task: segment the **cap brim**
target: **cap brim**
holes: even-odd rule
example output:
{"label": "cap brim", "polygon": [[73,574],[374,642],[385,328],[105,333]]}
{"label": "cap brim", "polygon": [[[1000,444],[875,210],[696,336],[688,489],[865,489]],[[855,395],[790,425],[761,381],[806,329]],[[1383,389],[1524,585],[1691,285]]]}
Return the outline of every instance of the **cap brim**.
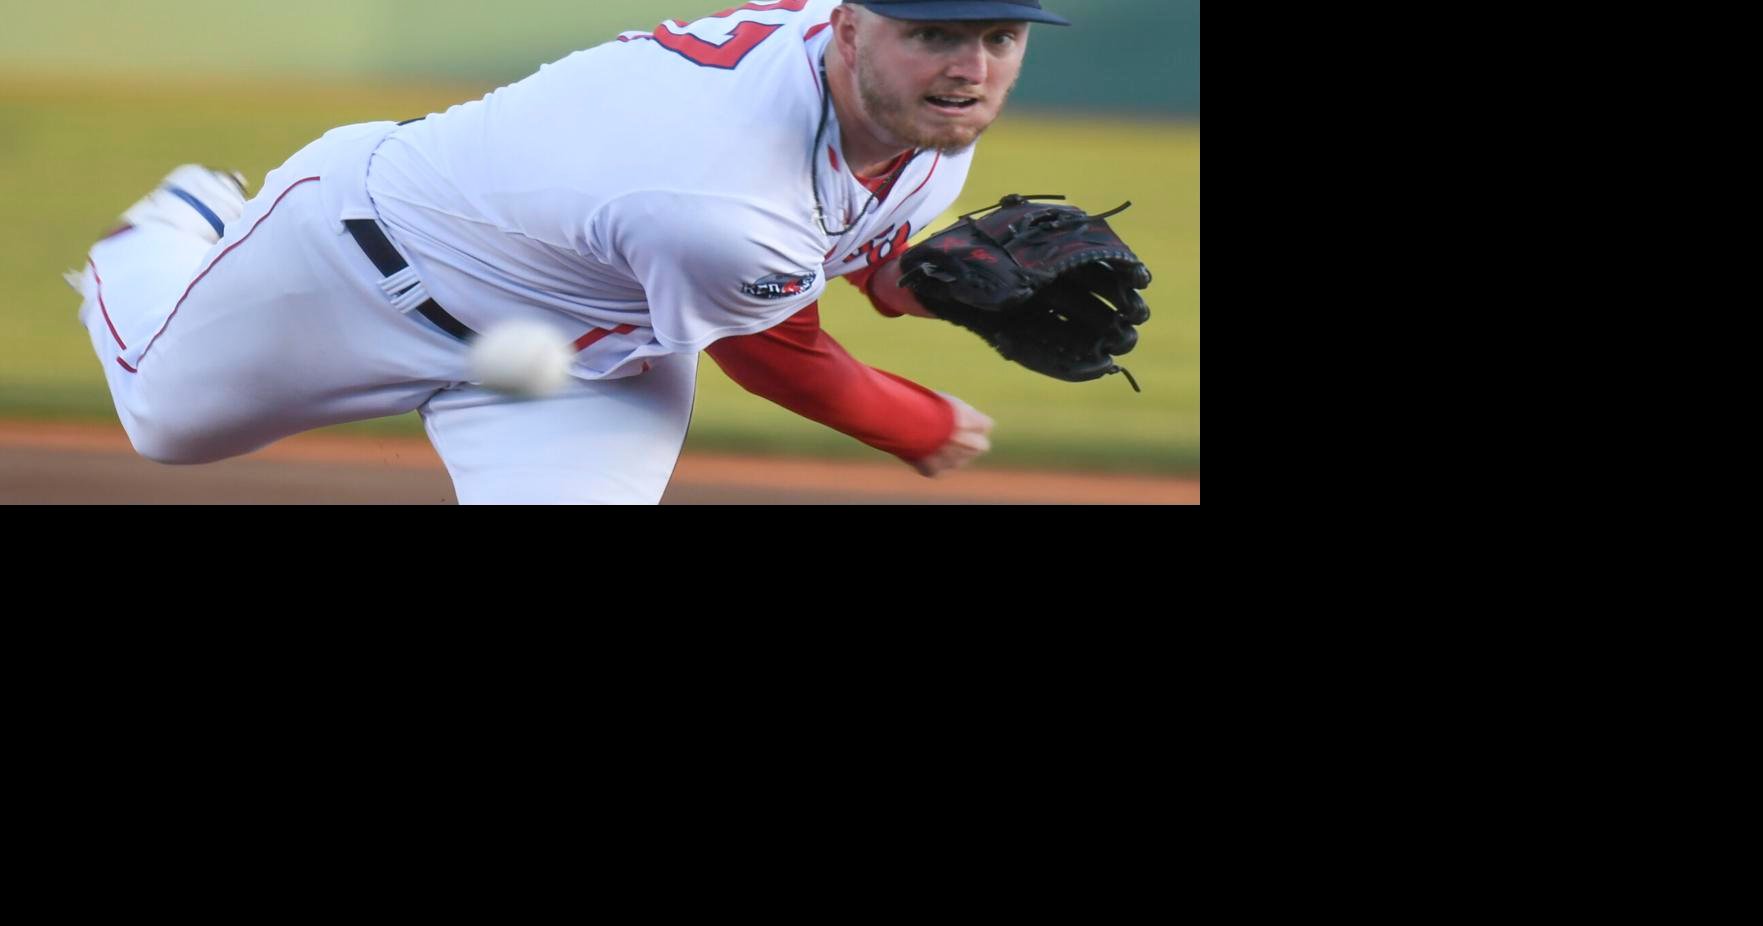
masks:
{"label": "cap brim", "polygon": [[931,1],[896,4],[860,4],[871,11],[889,18],[912,21],[1026,21],[1065,26],[1071,25],[1070,21],[1047,11],[1018,4],[983,0],[929,0]]}

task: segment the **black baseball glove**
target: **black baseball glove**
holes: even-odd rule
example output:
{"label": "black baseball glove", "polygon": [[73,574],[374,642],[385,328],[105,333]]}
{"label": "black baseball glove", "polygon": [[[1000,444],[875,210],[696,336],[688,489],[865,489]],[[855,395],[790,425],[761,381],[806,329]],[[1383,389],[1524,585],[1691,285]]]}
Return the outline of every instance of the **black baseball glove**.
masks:
{"label": "black baseball glove", "polygon": [[[1130,352],[1138,341],[1137,326],[1147,322],[1150,312],[1139,292],[1151,283],[1150,271],[1104,221],[1132,204],[1094,216],[1074,207],[1031,202],[1064,197],[1009,195],[990,207],[965,215],[955,224],[907,251],[902,257],[901,285],[911,290],[925,307],[945,320],[974,331],[1008,359],[1040,373],[1073,383],[1124,371],[1112,358]],[[1136,392],[1139,385],[1126,373]]]}

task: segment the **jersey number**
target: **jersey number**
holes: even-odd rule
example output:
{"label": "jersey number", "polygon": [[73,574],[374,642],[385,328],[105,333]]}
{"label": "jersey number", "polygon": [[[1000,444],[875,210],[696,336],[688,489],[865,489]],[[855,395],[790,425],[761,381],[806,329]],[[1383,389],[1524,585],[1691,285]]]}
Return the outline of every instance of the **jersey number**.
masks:
{"label": "jersey number", "polygon": [[[756,47],[783,26],[742,19],[733,25],[728,38],[719,45],[688,33],[674,33],[664,22],[652,35],[657,42],[700,66],[733,70]],[[705,18],[710,19],[725,19],[745,11],[779,11],[800,12],[810,0],[758,0],[737,8],[728,9]],[[687,23],[675,19],[675,25],[686,29]]]}

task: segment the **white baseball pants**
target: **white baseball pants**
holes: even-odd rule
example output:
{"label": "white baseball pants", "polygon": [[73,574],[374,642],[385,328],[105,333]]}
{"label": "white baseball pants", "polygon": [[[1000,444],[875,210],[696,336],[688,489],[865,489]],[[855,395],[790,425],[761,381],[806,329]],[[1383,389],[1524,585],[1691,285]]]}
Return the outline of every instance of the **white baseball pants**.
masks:
{"label": "white baseball pants", "polygon": [[378,284],[382,276],[336,220],[333,196],[323,195],[326,176],[329,136],[308,146],[267,177],[259,194],[215,246],[163,227],[141,226],[99,242],[89,253],[93,272],[80,313],[102,366],[120,419],[138,453],[165,463],[204,463],[251,452],[284,437],[321,426],[418,411],[463,503],[657,503],[671,478],[689,424],[698,357],[662,356],[642,375],[610,381],[573,380],[558,396],[535,400],[511,399],[465,382],[466,346],[414,314],[401,314]]}

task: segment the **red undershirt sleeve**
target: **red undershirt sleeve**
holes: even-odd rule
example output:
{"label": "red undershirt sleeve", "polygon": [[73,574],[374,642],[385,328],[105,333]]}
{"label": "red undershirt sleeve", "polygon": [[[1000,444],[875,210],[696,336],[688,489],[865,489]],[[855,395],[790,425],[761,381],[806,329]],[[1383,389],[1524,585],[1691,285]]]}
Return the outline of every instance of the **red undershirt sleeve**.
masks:
{"label": "red undershirt sleeve", "polygon": [[941,396],[908,380],[859,362],[820,327],[817,302],[776,326],[760,333],[724,338],[713,343],[705,350],[725,373],[746,390],[876,448],[910,461],[926,457],[949,441],[954,429],[954,410]]}
{"label": "red undershirt sleeve", "polygon": [[[871,304],[879,314],[888,317],[901,317],[905,314],[886,307],[880,300],[875,297],[870,288],[875,275],[883,264],[878,264],[853,271],[845,275],[845,279],[861,291],[869,300]],[[891,254],[888,260],[896,259]]]}

